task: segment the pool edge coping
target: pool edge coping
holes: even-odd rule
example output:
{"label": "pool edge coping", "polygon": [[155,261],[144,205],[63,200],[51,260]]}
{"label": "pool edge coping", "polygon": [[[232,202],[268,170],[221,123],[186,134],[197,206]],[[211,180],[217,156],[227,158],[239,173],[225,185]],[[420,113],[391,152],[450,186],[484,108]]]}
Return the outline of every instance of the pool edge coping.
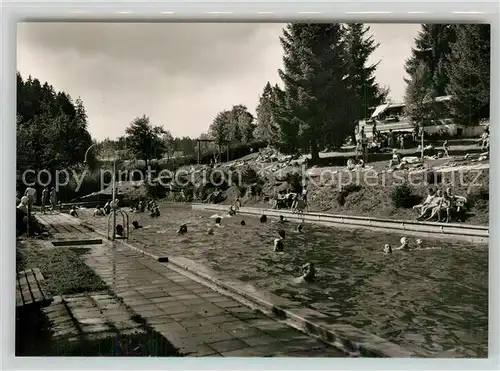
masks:
{"label": "pool edge coping", "polygon": [[[251,215],[258,216],[264,214],[268,216],[278,217],[281,215],[286,216],[288,220],[299,222],[305,222],[341,228],[354,229],[359,228],[392,233],[404,233],[416,236],[425,236],[434,238],[465,241],[470,243],[485,244],[489,244],[489,227],[476,225],[466,226],[461,224],[425,222],[405,220],[392,220],[388,219],[353,216],[311,212],[300,215],[289,210],[280,210],[264,208],[242,207],[237,212],[246,215]],[[224,212],[228,210],[229,205],[192,203],[190,207],[194,210],[200,210]]]}

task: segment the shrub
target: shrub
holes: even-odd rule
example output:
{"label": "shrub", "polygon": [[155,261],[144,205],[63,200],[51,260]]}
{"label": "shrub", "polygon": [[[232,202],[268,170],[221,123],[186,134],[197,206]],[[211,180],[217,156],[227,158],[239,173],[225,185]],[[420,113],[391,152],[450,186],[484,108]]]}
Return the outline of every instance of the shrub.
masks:
{"label": "shrub", "polygon": [[357,192],[361,189],[361,186],[351,183],[346,185],[345,185],[337,195],[337,201],[340,206],[344,206],[345,202],[347,196],[352,193]]}
{"label": "shrub", "polygon": [[418,196],[414,195],[412,188],[408,184],[404,183],[399,185],[394,186],[391,193],[391,198],[393,203],[395,207],[400,208],[410,208],[418,203]]}
{"label": "shrub", "polygon": [[292,192],[296,192],[298,193],[302,191],[302,177],[300,173],[298,172],[290,172],[285,175],[285,180],[289,185],[290,187]]}
{"label": "shrub", "polygon": [[442,182],[442,174],[438,172],[434,171],[431,170],[426,173],[426,183],[430,185],[432,184],[434,185],[441,184]]}

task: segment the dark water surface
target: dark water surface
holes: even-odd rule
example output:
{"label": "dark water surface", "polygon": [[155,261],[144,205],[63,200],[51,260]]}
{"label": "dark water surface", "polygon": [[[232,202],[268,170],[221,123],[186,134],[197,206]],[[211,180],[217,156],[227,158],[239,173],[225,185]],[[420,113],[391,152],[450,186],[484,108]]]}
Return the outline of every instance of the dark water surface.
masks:
{"label": "dark water surface", "polygon": [[[369,231],[337,229],[306,224],[304,234],[295,232],[296,223],[278,224],[272,221],[262,224],[254,217],[240,215],[223,218],[222,228],[214,228],[214,236],[207,235],[207,229],[214,226],[213,212],[202,212],[180,207],[167,206],[163,208],[161,218],[154,219],[145,214],[130,214],[130,221],[137,220],[146,228],[131,231],[130,242],[147,247],[164,249],[165,254],[186,257],[219,271],[310,307],[330,316],[338,323],[349,324],[406,347],[418,347],[437,353],[454,348],[466,349],[471,356],[487,357],[488,333],[488,248],[471,244],[423,239],[423,250],[406,252],[396,251],[391,255],[382,254],[383,244],[388,243],[396,248],[402,235],[387,234]],[[294,284],[294,278],[301,275],[301,265],[314,261],[318,271],[316,283],[304,286]],[[273,242],[279,228],[287,232],[284,253],[274,253]],[[181,223],[189,223],[187,235],[175,234]],[[103,218],[92,220],[97,224],[106,223]],[[245,220],[246,226],[240,226],[240,220]]]}

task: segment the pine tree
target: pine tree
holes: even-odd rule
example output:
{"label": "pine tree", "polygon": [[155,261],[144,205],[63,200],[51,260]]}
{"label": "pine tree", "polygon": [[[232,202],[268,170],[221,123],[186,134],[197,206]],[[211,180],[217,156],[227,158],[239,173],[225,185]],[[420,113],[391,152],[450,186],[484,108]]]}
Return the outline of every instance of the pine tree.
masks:
{"label": "pine tree", "polygon": [[25,80],[17,72],[17,158],[18,174],[28,169],[45,169],[53,171],[63,168],[68,168],[81,165],[84,159],[84,152],[93,141],[87,129],[87,119],[83,103],[80,99],[73,103],[70,96],[63,92],[56,92],[53,86],[46,82],[42,84],[39,80],[30,76]]}
{"label": "pine tree", "polygon": [[404,80],[411,85],[412,78],[420,67],[421,64],[424,64],[430,75],[429,85],[432,90],[432,95],[436,97],[446,95],[446,87],[449,83],[448,68],[450,63],[451,53],[451,46],[456,38],[456,34],[454,26],[447,24],[423,24],[421,30],[415,39],[415,46],[412,50],[412,56],[405,62],[405,69],[409,77]]}
{"label": "pine tree", "polygon": [[264,91],[259,99],[259,103],[256,109],[257,122],[256,127],[254,133],[255,138],[260,141],[265,142],[269,144],[274,144],[277,142],[278,134],[278,129],[274,121],[272,111],[273,88],[268,81],[264,88]]}
{"label": "pine tree", "polygon": [[405,93],[405,110],[407,114],[415,124],[425,124],[436,118],[435,112],[432,105],[428,103],[432,102],[435,97],[435,92],[432,87],[432,76],[426,63],[421,62],[415,69],[411,82],[407,85]]}
{"label": "pine tree", "polygon": [[346,41],[347,53],[349,60],[349,83],[354,92],[354,106],[358,108],[357,116],[360,119],[369,117],[369,107],[374,107],[384,103],[389,91],[380,87],[375,80],[375,72],[379,63],[368,65],[369,56],[376,50],[380,44],[375,42],[372,35],[369,35],[370,28],[365,26],[361,23],[347,24],[346,31]]}
{"label": "pine tree", "polygon": [[452,45],[452,61],[449,72],[450,80],[449,86],[447,92],[453,96],[449,106],[452,113],[457,122],[468,125],[473,125],[479,123],[481,119],[489,117],[490,94],[490,46],[491,42],[490,33],[490,25],[484,24],[462,24],[454,26],[457,36],[456,42]]}
{"label": "pine tree", "polygon": [[351,93],[346,82],[348,75],[348,67],[343,29],[340,24],[289,24],[283,31],[281,41],[284,51],[284,68],[278,72],[284,84],[283,92],[277,89],[276,109],[273,113],[279,123],[285,147],[290,151],[295,147],[304,150],[309,150],[313,163],[319,159],[319,151],[328,144],[341,145],[352,126],[353,116],[353,106]]}

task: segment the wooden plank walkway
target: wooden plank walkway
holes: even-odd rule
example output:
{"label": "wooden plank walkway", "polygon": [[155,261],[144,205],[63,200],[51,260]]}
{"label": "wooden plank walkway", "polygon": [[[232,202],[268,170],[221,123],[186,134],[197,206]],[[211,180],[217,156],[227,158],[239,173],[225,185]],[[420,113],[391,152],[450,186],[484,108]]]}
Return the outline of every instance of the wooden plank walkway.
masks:
{"label": "wooden plank walkway", "polygon": [[43,286],[44,278],[39,268],[34,268],[23,271],[17,272],[16,297],[16,307],[22,307],[34,304],[45,306],[49,305],[52,301],[52,297],[45,292]]}

